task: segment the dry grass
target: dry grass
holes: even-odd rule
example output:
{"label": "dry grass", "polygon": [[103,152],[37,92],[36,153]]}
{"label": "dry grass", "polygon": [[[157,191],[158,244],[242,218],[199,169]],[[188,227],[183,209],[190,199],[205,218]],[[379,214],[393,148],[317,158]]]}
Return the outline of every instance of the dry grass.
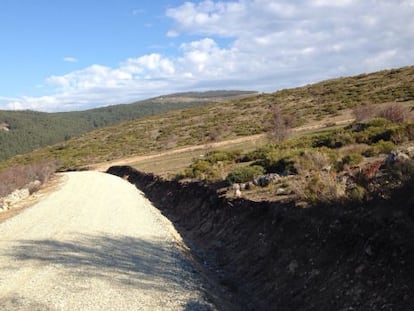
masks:
{"label": "dry grass", "polygon": [[212,144],[202,145],[194,150],[193,148],[187,149],[181,152],[173,153],[167,153],[156,155],[139,160],[129,164],[133,167],[141,171],[148,173],[153,173],[165,177],[170,178],[180,173],[192,163],[194,159],[202,158],[206,153],[217,150],[228,151],[240,150],[244,152],[249,152],[266,143],[266,139],[258,137],[258,138],[251,140],[246,140],[242,141],[238,140],[231,140],[226,142],[222,142],[218,144]]}

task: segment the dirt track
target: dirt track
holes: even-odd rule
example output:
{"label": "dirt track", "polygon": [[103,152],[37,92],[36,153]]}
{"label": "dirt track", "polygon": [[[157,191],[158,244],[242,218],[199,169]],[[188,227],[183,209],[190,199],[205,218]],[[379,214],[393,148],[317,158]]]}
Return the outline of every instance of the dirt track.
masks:
{"label": "dirt track", "polygon": [[[266,137],[266,134],[258,134],[254,135],[239,137],[234,139],[216,142],[179,148],[165,151],[154,154],[133,156],[111,161],[100,163],[93,164],[88,166],[89,169],[99,171],[106,171],[109,167],[113,166],[122,165],[130,165],[137,162],[168,155],[172,155],[190,151],[202,150],[208,148],[216,148],[235,144],[250,141],[255,141],[262,138]],[[326,122],[318,122],[314,123],[292,129],[292,132],[303,132],[307,131],[314,130],[326,127]],[[352,122],[355,120],[352,118],[347,118],[339,117],[337,118],[333,118],[330,122],[336,125],[344,125]]]}
{"label": "dirt track", "polygon": [[159,213],[140,193],[136,188],[118,177],[96,172],[65,173],[63,186],[34,206],[26,210],[21,214],[0,224],[0,310],[209,310],[213,309],[204,297],[201,287],[201,279],[179,249],[167,222]]}

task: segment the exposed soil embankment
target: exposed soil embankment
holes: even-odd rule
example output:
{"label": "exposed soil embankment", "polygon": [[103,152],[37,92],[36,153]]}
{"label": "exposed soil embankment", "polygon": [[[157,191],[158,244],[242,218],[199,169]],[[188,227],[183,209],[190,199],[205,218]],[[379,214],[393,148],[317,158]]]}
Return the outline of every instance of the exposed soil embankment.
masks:
{"label": "exposed soil embankment", "polygon": [[209,263],[210,271],[235,294],[236,299],[244,302],[245,310],[414,310],[414,194],[414,186],[397,193],[394,200],[376,202],[369,206],[325,207],[302,209],[289,204],[247,201],[242,199],[228,200],[219,197],[214,190],[197,183],[182,184],[178,182],[163,180],[153,175],[144,174],[126,166],[116,166],[109,169],[109,173],[126,178],[137,186],[168,218],[174,222],[184,238],[197,249],[202,250],[197,254]]}

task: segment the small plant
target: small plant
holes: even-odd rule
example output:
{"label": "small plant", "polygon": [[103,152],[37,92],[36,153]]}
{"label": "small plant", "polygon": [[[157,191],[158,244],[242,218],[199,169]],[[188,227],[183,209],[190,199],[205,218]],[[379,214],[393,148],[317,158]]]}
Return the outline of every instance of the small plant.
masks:
{"label": "small plant", "polygon": [[226,152],[228,151],[212,151],[208,153],[207,153],[204,159],[209,162],[213,164],[219,162],[233,161],[239,157],[240,155],[240,151]]}
{"label": "small plant", "polygon": [[304,176],[309,175],[309,172],[315,172],[313,171],[319,172],[331,166],[332,162],[331,158],[329,154],[320,149],[321,150],[311,150],[302,152],[298,158],[295,167],[299,174],[304,175]]}
{"label": "small plant", "polygon": [[396,147],[394,143],[390,141],[385,141],[381,140],[374,144],[363,153],[364,156],[369,157],[370,157],[381,154],[388,154],[392,151],[396,149]]}
{"label": "small plant", "polygon": [[251,181],[255,178],[259,176],[264,174],[264,168],[261,166],[257,165],[254,165],[250,166],[237,167],[227,176],[226,180],[232,184],[235,183],[242,183]]}
{"label": "small plant", "polygon": [[303,200],[312,204],[330,204],[334,203],[339,202],[344,199],[346,194],[345,190],[346,188],[344,183],[337,182],[335,174],[317,172],[313,172],[313,174],[307,179],[301,182],[297,182],[293,183],[294,192],[298,195],[299,199]]}
{"label": "small plant", "polygon": [[209,162],[204,160],[198,160],[193,163],[192,163],[188,169],[186,169],[185,173],[187,177],[194,178],[202,180],[216,180],[221,178],[220,170],[217,166],[213,165]]}
{"label": "small plant", "polygon": [[342,170],[346,166],[355,166],[359,164],[363,161],[363,156],[360,154],[355,153],[351,153],[343,157],[339,165],[339,169]]}

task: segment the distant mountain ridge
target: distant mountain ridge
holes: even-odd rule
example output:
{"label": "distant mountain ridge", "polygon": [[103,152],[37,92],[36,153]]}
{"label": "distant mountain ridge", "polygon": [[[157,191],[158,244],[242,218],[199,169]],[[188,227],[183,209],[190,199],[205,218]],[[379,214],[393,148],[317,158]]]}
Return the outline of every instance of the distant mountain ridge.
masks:
{"label": "distant mountain ridge", "polygon": [[148,116],[163,113],[172,110],[193,107],[219,102],[226,98],[242,96],[257,93],[253,91],[229,91],[222,90],[218,91],[194,92],[172,94],[140,101],[129,104],[121,104],[81,111],[48,113],[27,110],[21,111],[10,111],[0,110],[0,160],[6,159],[18,154],[26,153],[39,148],[76,137],[92,130],[126,121]]}

